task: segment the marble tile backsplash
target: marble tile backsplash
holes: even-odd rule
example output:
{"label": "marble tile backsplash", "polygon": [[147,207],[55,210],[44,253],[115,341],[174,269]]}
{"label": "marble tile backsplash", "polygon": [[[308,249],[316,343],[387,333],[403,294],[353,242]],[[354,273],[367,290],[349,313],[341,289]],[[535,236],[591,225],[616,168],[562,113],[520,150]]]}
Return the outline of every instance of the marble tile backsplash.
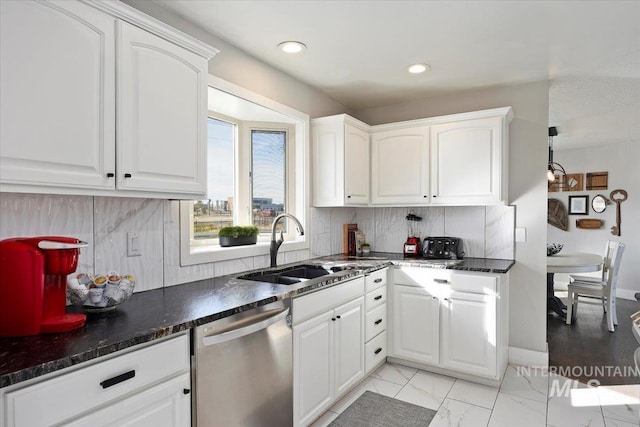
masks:
{"label": "marble tile backsplash", "polygon": [[[514,233],[515,221],[515,206],[467,206],[469,207],[361,208],[312,208],[312,227],[320,224],[322,230],[332,230],[329,244],[326,242],[326,232],[319,233],[314,229],[312,236],[312,250],[314,257],[331,253],[338,253],[342,251],[342,223],[356,223],[365,234],[374,251],[397,253],[402,253],[403,245],[410,233],[409,226],[413,227],[413,233],[422,238],[429,236],[449,236],[460,237],[464,240],[466,256],[502,259],[514,259],[515,255]],[[422,221],[409,223],[405,218],[409,212],[422,217]],[[315,253],[318,247],[327,248],[320,253]]]}
{"label": "marble tile backsplash", "polygon": [[[81,251],[78,271],[105,272],[112,270],[137,276],[136,292],[200,280],[269,266],[269,255],[262,255],[184,267],[180,266],[179,202],[153,199],[5,193],[0,193],[0,240],[17,236],[57,235],[75,237],[89,243],[89,247]],[[415,232],[422,237],[430,235],[448,235],[462,237],[465,241],[467,256],[506,259],[514,259],[514,241],[515,208],[510,206],[482,207],[376,208],[311,208],[309,225],[307,229],[312,249],[279,253],[278,263],[289,263],[342,252],[342,224],[357,222],[375,251],[400,253],[409,231],[406,216],[410,211],[422,217],[422,221],[413,224]],[[139,244],[143,255],[136,257],[127,257],[127,233],[132,231],[139,233]]]}
{"label": "marble tile backsplash", "polygon": [[[163,200],[107,197],[94,197],[95,273],[105,273],[114,270],[121,274],[133,274],[136,278],[136,291],[142,291],[162,287],[163,281],[163,230],[164,226],[163,215]],[[127,232],[138,232],[138,245],[141,251],[141,256],[127,257]]]}
{"label": "marble tile backsplash", "polygon": [[68,196],[10,193],[0,193],[0,240],[15,237],[23,237],[49,235],[73,237],[89,243],[88,247],[81,250],[79,260],[78,271],[94,271],[94,219],[93,214],[94,198],[90,196]]}

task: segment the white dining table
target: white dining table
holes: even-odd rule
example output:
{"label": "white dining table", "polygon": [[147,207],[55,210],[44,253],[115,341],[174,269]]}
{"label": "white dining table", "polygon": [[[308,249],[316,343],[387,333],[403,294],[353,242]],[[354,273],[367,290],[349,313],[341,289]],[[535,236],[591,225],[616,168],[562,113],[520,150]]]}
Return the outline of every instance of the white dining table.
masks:
{"label": "white dining table", "polygon": [[547,257],[547,301],[548,309],[552,310],[561,317],[566,317],[566,306],[559,298],[554,295],[554,273],[582,273],[599,271],[603,265],[603,259],[602,255],[590,253],[557,253],[559,254]]}
{"label": "white dining table", "polygon": [[555,255],[547,257],[547,273],[579,273],[599,271],[602,267],[603,263],[603,256],[601,255],[590,253],[559,253]]}

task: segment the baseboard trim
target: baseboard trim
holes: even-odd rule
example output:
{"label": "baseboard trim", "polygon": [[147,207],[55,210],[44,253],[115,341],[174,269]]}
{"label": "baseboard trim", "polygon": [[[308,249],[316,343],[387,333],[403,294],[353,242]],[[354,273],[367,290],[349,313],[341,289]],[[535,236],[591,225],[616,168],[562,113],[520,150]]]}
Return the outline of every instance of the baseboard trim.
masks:
{"label": "baseboard trim", "polygon": [[635,294],[640,292],[640,291],[636,290],[632,290],[617,288],[616,291],[616,298],[619,298],[627,300],[637,301],[635,297]]}
{"label": "baseboard trim", "polygon": [[548,345],[545,352],[526,349],[510,346],[509,349],[509,364],[541,368],[548,368],[549,364],[549,358]]}

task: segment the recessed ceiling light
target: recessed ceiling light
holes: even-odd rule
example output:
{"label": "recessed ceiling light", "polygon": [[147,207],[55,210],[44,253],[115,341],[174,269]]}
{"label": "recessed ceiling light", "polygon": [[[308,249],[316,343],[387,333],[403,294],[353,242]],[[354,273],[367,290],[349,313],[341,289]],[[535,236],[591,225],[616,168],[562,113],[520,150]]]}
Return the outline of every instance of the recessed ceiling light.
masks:
{"label": "recessed ceiling light", "polygon": [[427,71],[431,68],[428,64],[424,64],[420,63],[421,64],[414,64],[409,66],[408,69],[409,73],[416,74],[422,73]]}
{"label": "recessed ceiling light", "polygon": [[288,53],[299,53],[306,49],[306,45],[300,42],[296,41],[287,41],[280,43],[278,46],[283,52]]}

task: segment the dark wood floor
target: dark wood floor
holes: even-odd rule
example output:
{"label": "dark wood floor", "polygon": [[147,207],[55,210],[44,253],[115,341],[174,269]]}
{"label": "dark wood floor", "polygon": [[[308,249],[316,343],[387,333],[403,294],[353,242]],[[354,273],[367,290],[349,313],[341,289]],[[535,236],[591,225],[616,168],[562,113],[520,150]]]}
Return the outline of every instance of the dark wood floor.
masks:
{"label": "dark wood floor", "polygon": [[[550,312],[547,319],[547,337],[549,349],[549,364],[551,368],[571,368],[571,373],[567,376],[585,383],[592,379],[596,379],[603,385],[640,384],[640,377],[631,375],[635,369],[633,358],[634,350],[640,346],[632,334],[630,315],[640,310],[640,302],[620,299],[616,300],[617,305],[618,325],[614,333],[608,332],[605,314],[600,306],[583,304],[579,305],[577,320],[571,325],[566,325],[565,321],[554,313]],[[604,375],[593,375],[599,368]]]}

